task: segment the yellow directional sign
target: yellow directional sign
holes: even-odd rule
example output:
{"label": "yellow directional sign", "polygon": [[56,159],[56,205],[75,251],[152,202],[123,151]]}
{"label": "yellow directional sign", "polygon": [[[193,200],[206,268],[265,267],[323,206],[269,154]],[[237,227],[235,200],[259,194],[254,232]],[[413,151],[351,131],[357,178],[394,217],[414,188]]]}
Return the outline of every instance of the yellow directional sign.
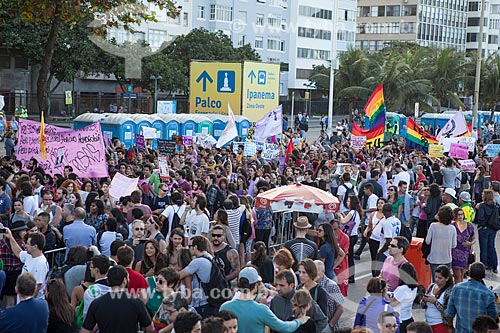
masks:
{"label": "yellow directional sign", "polygon": [[277,107],[279,103],[279,86],[280,64],[270,64],[255,62],[244,62],[243,69],[243,88],[242,115],[246,117],[251,121],[257,121],[262,118],[265,114]]}
{"label": "yellow directional sign", "polygon": [[241,63],[205,62],[191,62],[190,71],[190,113],[203,113],[228,114],[228,103],[236,115],[241,114]]}

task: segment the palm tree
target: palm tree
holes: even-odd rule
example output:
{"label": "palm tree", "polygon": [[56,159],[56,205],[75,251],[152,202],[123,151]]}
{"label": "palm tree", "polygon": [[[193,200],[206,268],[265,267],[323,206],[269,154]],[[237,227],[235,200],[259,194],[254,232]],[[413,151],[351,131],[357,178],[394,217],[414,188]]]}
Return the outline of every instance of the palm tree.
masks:
{"label": "palm tree", "polygon": [[496,54],[493,54],[486,59],[482,67],[481,79],[480,92],[480,100],[483,105],[489,105],[491,112],[490,119],[493,119],[494,114],[496,107],[500,101],[500,56]]}
{"label": "palm tree", "polygon": [[464,82],[466,75],[466,63],[464,56],[451,47],[446,49],[429,49],[433,60],[429,69],[427,78],[432,82],[432,95],[438,103],[437,102],[438,113],[443,103],[448,103],[465,108],[465,107],[458,95],[459,84]]}

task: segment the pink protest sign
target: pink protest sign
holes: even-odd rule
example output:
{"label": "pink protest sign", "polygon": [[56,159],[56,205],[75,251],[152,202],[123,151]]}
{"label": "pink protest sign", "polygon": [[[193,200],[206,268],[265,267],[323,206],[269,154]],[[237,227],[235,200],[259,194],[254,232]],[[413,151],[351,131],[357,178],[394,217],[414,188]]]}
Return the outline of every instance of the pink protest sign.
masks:
{"label": "pink protest sign", "polygon": [[[43,161],[40,154],[40,144],[39,137],[41,124],[38,122],[24,119],[20,119],[19,122],[17,159],[23,163],[23,167],[26,168],[30,159],[34,158],[39,161],[39,166],[47,173],[52,174],[64,174],[64,166],[68,165],[73,167],[73,172],[81,178],[86,177],[108,177],[104,144],[101,129],[99,123],[95,123],[78,130],[71,130],[46,124],[45,127],[45,132],[47,152],[47,158]],[[60,148],[64,146],[64,154],[61,158]]]}
{"label": "pink protest sign", "polygon": [[451,143],[450,148],[449,155],[450,157],[454,157],[458,159],[468,159],[468,146],[465,144]]}
{"label": "pink protest sign", "polygon": [[193,143],[193,137],[191,136],[184,136],[182,137],[183,143],[183,145],[187,146],[191,146]]}

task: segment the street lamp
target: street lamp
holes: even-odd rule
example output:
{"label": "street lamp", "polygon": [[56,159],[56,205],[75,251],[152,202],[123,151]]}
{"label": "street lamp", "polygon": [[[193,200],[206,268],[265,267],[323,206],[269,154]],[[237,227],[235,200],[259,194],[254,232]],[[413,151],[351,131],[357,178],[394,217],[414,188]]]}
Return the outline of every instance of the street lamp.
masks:
{"label": "street lamp", "polygon": [[152,75],[150,77],[151,80],[154,80],[155,84],[154,85],[154,113],[157,113],[157,84],[158,80],[162,80],[162,76],[160,75],[156,76]]}
{"label": "street lamp", "polygon": [[315,83],[305,83],[303,84],[306,88],[307,86],[309,96],[308,101],[309,106],[308,108],[306,103],[306,111],[308,115],[310,115],[312,111],[312,88],[316,88],[314,84]]}
{"label": "street lamp", "polygon": [[327,133],[330,137],[333,132],[333,121],[334,99],[334,80],[335,70],[338,69],[337,54],[337,35],[338,13],[338,0],[333,0],[333,18],[332,41],[330,76],[329,97],[328,118]]}

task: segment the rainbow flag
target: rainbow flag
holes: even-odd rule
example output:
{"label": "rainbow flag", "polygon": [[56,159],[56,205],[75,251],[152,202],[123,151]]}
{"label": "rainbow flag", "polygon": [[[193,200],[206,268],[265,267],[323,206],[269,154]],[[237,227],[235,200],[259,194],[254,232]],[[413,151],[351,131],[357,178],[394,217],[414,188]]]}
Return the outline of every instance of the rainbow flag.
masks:
{"label": "rainbow flag", "polygon": [[376,147],[381,147],[384,142],[384,131],[385,125],[383,124],[379,127],[367,130],[363,129],[354,122],[352,130],[352,135],[357,136],[366,136],[366,141],[365,145],[369,148]]}
{"label": "rainbow flag", "polygon": [[428,133],[424,130],[418,126],[412,118],[408,118],[407,130],[406,141],[406,145],[407,149],[413,149],[417,148],[427,152],[428,150],[429,144],[438,144],[436,137]]}
{"label": "rainbow flag", "polygon": [[367,124],[369,129],[377,128],[381,125],[385,125],[386,115],[386,107],[383,94],[383,87],[381,83],[373,93],[369,99],[364,109],[364,112],[368,118]]}
{"label": "rainbow flag", "polygon": [[42,111],[41,118],[40,135],[39,139],[40,141],[40,151],[42,159],[45,160],[46,158],[46,144],[45,131],[44,112]]}

